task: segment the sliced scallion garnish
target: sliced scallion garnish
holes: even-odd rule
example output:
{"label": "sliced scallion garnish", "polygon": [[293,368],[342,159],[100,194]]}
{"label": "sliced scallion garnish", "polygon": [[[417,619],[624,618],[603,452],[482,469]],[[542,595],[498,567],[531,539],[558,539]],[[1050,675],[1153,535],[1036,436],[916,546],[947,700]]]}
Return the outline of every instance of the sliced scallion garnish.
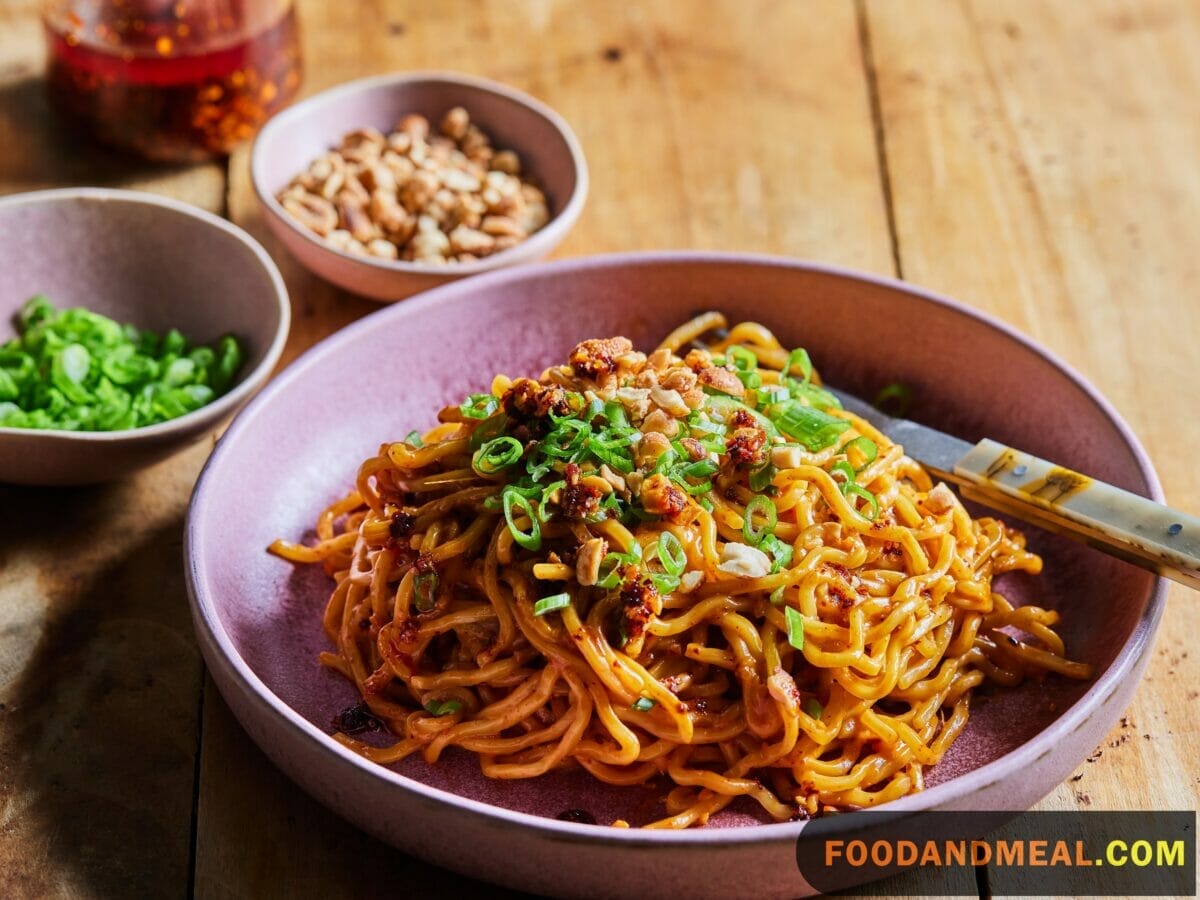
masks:
{"label": "sliced scallion garnish", "polygon": [[668,575],[679,577],[684,573],[687,565],[687,556],[681,543],[675,535],[668,531],[664,531],[660,534],[657,546],[658,557]]}
{"label": "sliced scallion garnish", "polygon": [[564,592],[539,599],[534,605],[534,615],[540,617],[552,611],[564,608],[570,604],[571,598],[568,593]]}
{"label": "sliced scallion garnish", "polygon": [[768,534],[759,545],[759,549],[768,554],[772,561],[771,574],[775,574],[790,564],[794,554],[793,547],[773,534]]}
{"label": "sliced scallion garnish", "polygon": [[[747,505],[745,509],[743,529],[743,536],[747,544],[757,547],[769,536],[773,536],[778,520],[777,510],[774,503],[768,497],[761,495],[755,495]],[[765,521],[761,527],[755,524],[755,515],[761,515]]]}
{"label": "sliced scallion garnish", "polygon": [[804,645],[804,620],[801,614],[794,607],[784,607],[788,643],[797,650],[802,650]]}
{"label": "sliced scallion garnish", "polygon": [[477,450],[472,459],[472,466],[475,471],[483,475],[492,475],[514,464],[520,460],[523,450],[522,444],[513,437],[503,436],[488,441]]}
{"label": "sliced scallion garnish", "polygon": [[458,713],[465,707],[461,700],[454,699],[443,700],[445,701],[433,700],[426,702],[424,706],[425,710],[431,715],[437,717],[441,717]]}
{"label": "sliced scallion garnish", "polygon": [[[502,507],[507,526],[514,541],[527,550],[535,551],[540,549],[542,543],[540,522],[530,501],[511,486],[506,487],[502,495]],[[530,529],[526,532],[521,531],[515,523],[513,512],[514,508],[528,518],[530,522]]]}
{"label": "sliced scallion garnish", "polygon": [[840,474],[843,478],[842,486],[849,484],[854,483],[856,474],[855,469],[845,460],[839,460],[830,467],[830,475]]}
{"label": "sliced scallion garnish", "polygon": [[870,521],[874,521],[878,514],[879,508],[878,500],[873,493],[858,484],[852,483],[841,486],[842,492],[848,497],[857,497],[867,503],[866,512],[855,508],[858,513]]}
{"label": "sliced scallion garnish", "polygon": [[874,441],[864,436],[860,436],[848,442],[841,448],[848,460],[852,451],[859,453],[863,456],[863,463],[856,468],[860,471],[878,458],[878,447]]}
{"label": "sliced scallion garnish", "polygon": [[643,712],[647,712],[655,706],[655,700],[644,696],[639,698],[632,704],[631,708],[636,711]]}
{"label": "sliced scallion garnish", "polygon": [[813,367],[808,352],[803,348],[797,348],[790,352],[784,371],[784,375],[791,375],[796,368],[799,368],[802,379],[802,383],[807,384],[811,381],[813,371]]}
{"label": "sliced scallion garnish", "polygon": [[787,403],[775,419],[775,423],[780,431],[802,444],[811,452],[816,452],[831,446],[840,434],[849,429],[852,425],[849,421],[832,416],[814,407],[806,406],[797,402]]}
{"label": "sliced scallion garnish", "polygon": [[666,595],[671,593],[678,589],[681,583],[679,577],[667,574],[656,573],[649,576],[656,592],[661,595]]}
{"label": "sliced scallion garnish", "polygon": [[742,372],[751,372],[758,368],[758,359],[756,354],[748,348],[740,345],[735,345],[728,348],[726,352],[728,361],[732,363],[735,369]]}
{"label": "sliced scallion garnish", "polygon": [[759,492],[766,490],[772,484],[777,471],[773,464],[767,463],[751,471],[749,475],[749,485],[752,491]]}

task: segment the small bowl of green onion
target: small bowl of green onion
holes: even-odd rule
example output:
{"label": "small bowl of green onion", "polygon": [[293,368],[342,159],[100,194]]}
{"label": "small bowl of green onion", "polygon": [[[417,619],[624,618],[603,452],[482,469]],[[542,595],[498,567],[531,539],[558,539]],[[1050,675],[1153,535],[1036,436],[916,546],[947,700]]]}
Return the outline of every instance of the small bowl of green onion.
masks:
{"label": "small bowl of green onion", "polygon": [[279,358],[288,332],[290,308],[281,276],[263,249],[247,234],[222,219],[177,201],[142,193],[96,189],[69,189],[16,195],[0,200],[0,263],[7,275],[0,287],[0,482],[46,485],[77,484],[113,480],[159,460],[210,434],[267,379]]}

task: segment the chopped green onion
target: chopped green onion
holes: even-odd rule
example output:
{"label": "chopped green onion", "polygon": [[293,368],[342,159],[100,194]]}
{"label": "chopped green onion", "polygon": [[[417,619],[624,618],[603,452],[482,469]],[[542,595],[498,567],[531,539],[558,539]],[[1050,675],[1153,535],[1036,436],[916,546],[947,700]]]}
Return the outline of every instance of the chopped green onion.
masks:
{"label": "chopped green onion", "polygon": [[460,411],[465,418],[480,420],[487,419],[499,409],[499,401],[493,394],[469,394],[467,398],[459,407]]}
{"label": "chopped green onion", "polygon": [[670,448],[658,458],[652,471],[652,474],[664,474],[668,472],[679,457],[674,448]]}
{"label": "chopped green onion", "polygon": [[406,435],[404,442],[415,448],[420,448],[424,446],[423,438],[420,432],[414,429]]}
{"label": "chopped green onion", "polygon": [[821,410],[836,409],[841,409],[842,405],[835,395],[824,389],[814,384],[791,381],[790,385],[793,395],[806,400],[813,406]]}
{"label": "chopped green onion", "polygon": [[6,403],[3,425],[9,427],[99,431],[130,429],[175,418],[199,408],[230,388],[243,354],[236,340],[227,335],[211,346],[190,346],[176,329],[160,339],[155,333],[129,326],[82,308],[56,311],[45,296],[39,294],[26,302],[15,318],[19,336],[0,345],[0,402]]}
{"label": "chopped green onion", "polygon": [[843,476],[843,487],[847,484],[851,484],[855,482],[856,473],[853,467],[845,460],[839,460],[830,467],[830,475],[839,474]]}
{"label": "chopped green onion", "polygon": [[632,705],[631,708],[636,711],[643,712],[647,712],[653,708],[656,702],[654,699],[642,696],[637,699]]}
{"label": "chopped green onion", "polygon": [[755,370],[747,371],[739,370],[735,370],[735,374],[747,389],[753,391],[762,386],[762,378],[760,373]]}
{"label": "chopped green onion", "polygon": [[603,415],[612,426],[622,428],[627,428],[631,427],[625,410],[621,403],[617,401],[609,401],[603,404]]}
{"label": "chopped green onion", "polygon": [[598,436],[593,435],[588,437],[584,443],[587,450],[600,461],[608,465],[616,471],[622,474],[630,474],[634,468],[633,460],[629,455],[629,442],[627,438],[621,437],[614,440],[607,441]]}
{"label": "chopped green onion", "polygon": [[807,715],[815,720],[819,720],[823,713],[823,708],[820,702],[814,697],[809,696],[805,701],[804,706],[804,710]]}
{"label": "chopped green onion", "polygon": [[750,372],[756,369],[758,365],[758,359],[755,353],[748,348],[740,345],[735,345],[728,348],[727,353],[727,360],[732,363],[735,369],[742,372]]}
{"label": "chopped green onion", "polygon": [[767,463],[751,471],[749,475],[749,485],[751,489],[756,492],[762,492],[772,485],[777,471],[773,464]]}
{"label": "chopped green onion", "polygon": [[768,405],[787,401],[790,397],[791,393],[785,385],[772,385],[761,388],[758,393],[759,401],[758,406]]}
{"label": "chopped green onion", "polygon": [[784,604],[784,594],[785,586],[781,585],[772,591],[769,597],[769,602],[775,606],[780,606]]}
{"label": "chopped green onion", "polygon": [[[747,505],[745,509],[743,532],[743,536],[747,544],[757,547],[769,536],[773,536],[778,519],[775,503],[763,495],[755,495]],[[761,528],[754,525],[754,514],[761,514],[765,519],[765,523]]]}
{"label": "chopped green onion", "polygon": [[82,385],[91,367],[91,357],[86,348],[76,342],[67,345],[53,357],[51,365],[51,382],[71,403],[86,404],[92,399],[90,393]]}
{"label": "chopped green onion", "polygon": [[683,465],[675,470],[677,477],[686,478],[704,478],[715,474],[719,471],[720,467],[716,461],[707,458],[692,463]]}
{"label": "chopped green onion", "polygon": [[701,411],[694,411],[688,418],[687,423],[692,430],[707,434],[722,436],[726,434],[727,430],[726,426],[720,422],[716,422],[709,418]]}
{"label": "chopped green onion", "polygon": [[803,383],[808,384],[811,380],[813,371],[813,367],[808,352],[803,348],[797,348],[790,353],[787,363],[784,369],[785,375],[791,375],[796,367],[799,367]]}
{"label": "chopped green onion", "polygon": [[664,595],[670,594],[679,588],[681,581],[679,577],[667,574],[656,573],[651,576],[651,581],[657,593]]}
{"label": "chopped green onion", "polygon": [[543,524],[549,521],[553,514],[549,509],[547,503],[555,492],[566,487],[566,482],[562,480],[558,480],[548,485],[543,489],[539,489],[538,497],[539,501],[536,512],[539,520]]}
{"label": "chopped green onion", "polygon": [[[577,419],[590,427],[596,418],[603,415],[604,409],[604,401],[598,398],[594,398],[581,410],[577,417]],[[551,419],[557,423],[569,417],[555,417],[552,413]]]}
{"label": "chopped green onion", "polygon": [[38,294],[28,299],[17,315],[18,324],[22,332],[29,329],[52,317],[55,313],[55,309],[45,294]]}
{"label": "chopped green onion", "polygon": [[872,405],[886,414],[895,417],[902,417],[907,413],[911,405],[913,394],[912,387],[897,381],[887,385],[877,393]]}
{"label": "chopped green onion", "polygon": [[[527,550],[534,551],[541,549],[542,540],[540,522],[529,499],[523,496],[511,486],[506,487],[502,495],[502,507],[507,526],[515,542]],[[521,531],[515,523],[513,512],[514,507],[528,518],[530,522],[530,530],[526,532]]]}
{"label": "chopped green onion", "polygon": [[425,710],[430,714],[436,717],[441,717],[458,713],[463,709],[464,705],[461,700],[453,699],[449,699],[443,701],[433,700],[426,702],[424,706]]}
{"label": "chopped green onion", "polygon": [[[854,496],[863,500],[867,503],[867,513],[856,508],[856,512],[873,522],[878,515],[879,507],[878,501],[873,493],[857,484],[851,483],[842,486],[842,492],[848,497]],[[855,504],[851,501],[852,506]]]}
{"label": "chopped green onion", "polygon": [[425,612],[431,610],[436,604],[436,594],[440,578],[436,572],[421,572],[416,575],[413,586],[414,604],[418,611]]}
{"label": "chopped green onion", "polygon": [[858,467],[857,471],[864,469],[878,457],[878,447],[874,441],[864,436],[860,436],[848,442],[842,447],[842,451],[849,458],[850,451],[853,450],[862,454],[864,461],[862,465]]}
{"label": "chopped green onion", "polygon": [[482,445],[472,458],[472,468],[483,475],[492,475],[516,463],[521,458],[523,451],[522,444],[513,437],[505,436],[493,439]]}
{"label": "chopped green onion", "polygon": [[797,650],[802,650],[804,646],[804,620],[801,614],[794,607],[785,607],[785,617],[788,643]]}
{"label": "chopped green onion", "polygon": [[535,482],[539,481],[552,471],[553,467],[551,463],[547,462],[536,462],[540,448],[536,448],[529,455],[526,465],[526,470],[531,480]]}
{"label": "chopped green onion", "polygon": [[592,431],[587,423],[577,419],[568,419],[564,418],[559,421],[554,429],[539,442],[538,449],[549,456],[565,459],[572,457],[582,448]]}
{"label": "chopped green onion", "polygon": [[695,483],[684,481],[677,482],[690,496],[699,496],[707,494],[712,491],[713,487],[711,479],[707,479],[701,482]]}
{"label": "chopped green onion", "polygon": [[495,438],[502,435],[508,423],[507,416],[500,414],[491,417],[477,425],[472,431],[468,443],[468,447],[472,452],[479,449],[482,445]]}
{"label": "chopped green onion", "polygon": [[849,429],[852,425],[849,421],[832,416],[818,409],[794,402],[787,404],[775,421],[779,430],[801,443],[811,452],[816,452],[832,445],[840,434]]}
{"label": "chopped green onion", "polygon": [[564,592],[539,599],[534,605],[534,615],[540,617],[552,611],[561,609],[570,605],[571,598],[568,593]]}
{"label": "chopped green onion", "polygon": [[185,337],[176,329],[172,328],[166,334],[163,338],[160,352],[164,355],[179,355],[183,353],[186,345]]}
{"label": "chopped green onion", "polygon": [[657,546],[658,557],[668,575],[679,577],[684,573],[687,565],[687,556],[682,544],[674,534],[668,531],[664,531],[660,534]]}
{"label": "chopped green onion", "polygon": [[600,570],[597,577],[596,586],[602,589],[610,590],[620,585],[622,574],[621,569],[628,561],[624,554],[608,553],[601,561]]}
{"label": "chopped green onion", "polygon": [[768,554],[772,561],[771,574],[775,574],[792,562],[794,551],[792,545],[780,539],[775,534],[768,534],[759,545],[759,549]]}

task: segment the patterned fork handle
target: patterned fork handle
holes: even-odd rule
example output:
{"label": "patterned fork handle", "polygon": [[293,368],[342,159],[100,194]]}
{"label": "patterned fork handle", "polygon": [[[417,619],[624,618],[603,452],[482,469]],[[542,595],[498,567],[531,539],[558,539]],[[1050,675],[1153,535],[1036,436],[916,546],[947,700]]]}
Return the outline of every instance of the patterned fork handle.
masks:
{"label": "patterned fork handle", "polygon": [[964,496],[1056,532],[1078,537],[1112,554],[1200,591],[1200,519],[985,438],[955,463],[954,472]]}

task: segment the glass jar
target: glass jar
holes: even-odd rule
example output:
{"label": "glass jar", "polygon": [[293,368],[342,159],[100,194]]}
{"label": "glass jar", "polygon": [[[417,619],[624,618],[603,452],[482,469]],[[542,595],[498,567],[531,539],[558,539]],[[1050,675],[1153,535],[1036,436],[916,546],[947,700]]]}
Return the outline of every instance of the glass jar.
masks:
{"label": "glass jar", "polygon": [[52,101],[61,110],[103,142],[159,161],[194,161],[228,154],[296,94],[302,74],[296,15],[292,0],[48,0],[42,8],[49,53],[47,79]]}

